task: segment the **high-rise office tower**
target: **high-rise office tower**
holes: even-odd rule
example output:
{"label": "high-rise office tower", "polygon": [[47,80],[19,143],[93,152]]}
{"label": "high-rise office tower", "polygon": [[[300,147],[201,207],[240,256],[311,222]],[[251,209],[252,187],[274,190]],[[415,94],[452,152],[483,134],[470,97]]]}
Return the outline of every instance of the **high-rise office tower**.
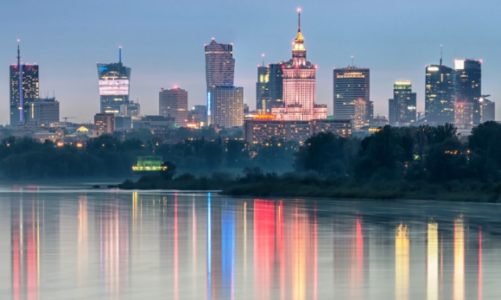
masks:
{"label": "high-rise office tower", "polygon": [[483,123],[489,121],[495,121],[495,102],[488,99],[487,100],[488,95],[484,96],[483,96],[479,99],[480,105],[481,123]]}
{"label": "high-rise office tower", "polygon": [[[215,39],[213,39],[209,44],[205,46],[206,77],[207,91],[207,105],[208,121],[211,125],[213,121],[219,118],[211,115],[214,112],[226,111],[228,109],[216,107],[217,104],[212,100],[220,97],[221,93],[226,93],[230,90],[235,90],[234,85],[235,60],[233,57],[233,45],[229,44],[218,44]],[[215,89],[220,87],[233,88],[231,89],[220,89],[225,91],[222,92],[217,96],[211,94]],[[243,103],[242,105],[242,119],[243,117]]]}
{"label": "high-rise office tower", "polygon": [[481,119],[480,110],[480,103],[479,101],[481,97],[481,66],[482,62],[480,60],[468,59],[457,59],[455,62],[455,102],[459,102],[461,103],[466,102],[471,103],[473,113],[472,118],[473,126],[480,124]]}
{"label": "high-rise office tower", "polygon": [[10,71],[10,126],[23,125],[26,123],[29,104],[39,98],[39,66],[35,64],[23,64],[21,61],[21,56],[20,45],[18,41],[17,54],[17,64],[11,65],[9,69]]}
{"label": "high-rise office tower", "polygon": [[178,87],[174,87],[176,88],[166,90],[162,89],[159,94],[159,115],[166,117],[174,118],[175,126],[180,127],[185,127],[188,120],[188,92],[185,90]]}
{"label": "high-rise office tower", "polygon": [[427,124],[436,125],[442,125],[448,123],[453,125],[454,121],[455,84],[455,72],[453,69],[442,64],[442,57],[439,65],[429,65],[426,67],[425,90],[425,116]]}
{"label": "high-rise office tower", "polygon": [[210,109],[209,116],[211,124],[219,127],[228,128],[242,126],[244,117],[243,89],[242,87],[224,86],[217,86],[209,89],[209,102],[213,104],[207,109]]}
{"label": "high-rise office tower", "polygon": [[270,110],[273,108],[284,107],[283,98],[283,78],[282,63],[273,63],[268,65],[269,80],[268,85],[270,102]]}
{"label": "high-rise office tower", "polygon": [[416,94],[412,90],[412,85],[410,81],[398,81],[394,83],[393,95],[393,99],[389,99],[389,121],[392,126],[408,126],[413,125],[416,121]]}
{"label": "high-rise office tower", "polygon": [[292,54],[292,59],[282,64],[283,100],[284,106],[280,108],[275,108],[271,110],[279,120],[289,120],[293,121],[302,120],[307,121],[315,119],[325,119],[327,116],[327,107],[324,105],[315,105],[316,79],[316,73],[317,67],[307,60],[307,52],[304,43],[304,37],[301,30],[301,11],[298,9],[298,23],[296,35],[293,43]]}
{"label": "high-rise office tower", "polygon": [[101,64],[97,64],[99,83],[100,107],[100,113],[109,113],[121,116],[129,116],[128,110],[130,87],[131,68],[125,66],[122,62],[122,50],[120,47],[119,52],[119,59],[117,63]]}
{"label": "high-rise office tower", "polygon": [[257,71],[256,94],[256,109],[261,112],[265,113],[271,111],[270,103],[269,76],[269,68],[263,64],[258,66]]}
{"label": "high-rise office tower", "polygon": [[233,45],[229,44],[218,44],[215,39],[212,39],[210,43],[205,46],[206,74],[207,89],[216,86],[234,86],[235,59],[233,57]]}
{"label": "high-rise office tower", "polygon": [[334,118],[338,120],[353,120],[355,113],[355,102],[359,99],[363,99],[367,106],[367,122],[370,122],[373,116],[373,104],[370,98],[370,70],[367,68],[360,68],[353,66],[349,66],[345,68],[334,69],[333,74],[334,95],[333,100],[334,114]]}

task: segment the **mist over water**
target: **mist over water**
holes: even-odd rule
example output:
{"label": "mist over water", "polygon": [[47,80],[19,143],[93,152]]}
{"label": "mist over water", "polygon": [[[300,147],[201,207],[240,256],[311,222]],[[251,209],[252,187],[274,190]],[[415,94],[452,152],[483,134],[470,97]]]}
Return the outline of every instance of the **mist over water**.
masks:
{"label": "mist over water", "polygon": [[0,299],[317,299],[495,299],[501,296],[501,289],[497,282],[501,274],[501,261],[498,250],[501,246],[501,224],[497,216],[498,204],[404,201],[399,202],[338,200],[232,198],[208,193],[130,192],[79,190],[34,187],[4,190],[0,193]]}

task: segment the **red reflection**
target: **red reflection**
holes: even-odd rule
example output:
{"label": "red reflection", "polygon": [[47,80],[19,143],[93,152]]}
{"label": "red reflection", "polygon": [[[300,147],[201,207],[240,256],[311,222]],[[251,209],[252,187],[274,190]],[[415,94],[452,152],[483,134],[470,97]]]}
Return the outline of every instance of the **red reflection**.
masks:
{"label": "red reflection", "polygon": [[271,299],[270,290],[273,283],[273,268],[275,249],[275,207],[273,202],[262,200],[254,200],[254,268],[256,291],[257,299]]}
{"label": "red reflection", "polygon": [[355,221],[355,236],[353,246],[352,258],[351,271],[351,276],[352,292],[356,295],[360,295],[362,289],[364,276],[364,242],[362,222],[361,218],[357,217]]}
{"label": "red reflection", "polygon": [[11,214],[11,227],[12,271],[12,299],[19,299],[24,298],[29,300],[34,299],[38,299],[39,273],[39,229],[38,208],[33,201],[29,205],[25,205],[22,199],[20,202],[14,205]]}

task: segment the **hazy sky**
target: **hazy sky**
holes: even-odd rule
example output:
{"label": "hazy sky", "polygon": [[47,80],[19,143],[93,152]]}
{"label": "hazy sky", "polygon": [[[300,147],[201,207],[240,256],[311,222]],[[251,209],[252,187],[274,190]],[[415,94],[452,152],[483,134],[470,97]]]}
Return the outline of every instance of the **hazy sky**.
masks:
{"label": "hazy sky", "polygon": [[[168,88],[176,84],[189,91],[189,105],[205,103],[205,80],[203,45],[213,37],[222,42],[233,42],[236,61],[236,85],[244,87],[245,101],[253,108],[255,104],[256,65],[261,62],[260,53],[266,53],[266,62],[272,62],[289,59],[291,55],[291,44],[296,28],[295,7],[303,7],[303,29],[309,60],[319,65],[317,95],[317,102],[328,104],[332,114],[332,68],[349,65],[351,55],[355,56],[355,65],[371,68],[371,95],[377,114],[387,115],[387,101],[392,95],[392,83],[399,79],[411,79],[418,96],[418,110],[422,111],[424,106],[424,69],[426,64],[439,62],[439,44],[444,44],[444,62],[451,65],[454,58],[483,58],[483,94],[492,94],[493,101],[501,97],[501,1],[489,0],[470,1],[462,0],[343,0],[294,1],[280,0],[202,0],[194,1],[140,0],[2,0],[0,4],[0,95],[0,124],[8,123],[9,98],[8,66],[16,61],[16,38],[22,38],[23,61],[40,63],[41,96],[56,94],[61,104],[61,117],[74,117],[76,121],[90,121],[99,108],[96,63],[117,61],[117,46],[124,45],[124,62],[132,69],[131,97],[141,103],[144,114],[158,114],[158,92],[161,87]],[[497,108],[498,119],[501,118],[501,101]]]}

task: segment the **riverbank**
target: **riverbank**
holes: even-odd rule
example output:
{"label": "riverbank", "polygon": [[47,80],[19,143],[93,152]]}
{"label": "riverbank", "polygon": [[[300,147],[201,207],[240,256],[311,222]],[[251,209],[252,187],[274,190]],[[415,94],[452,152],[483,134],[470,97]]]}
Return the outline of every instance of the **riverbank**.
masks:
{"label": "riverbank", "polygon": [[501,202],[501,183],[486,183],[474,181],[453,181],[437,184],[421,181],[412,182],[404,181],[365,182],[361,183],[347,180],[329,180],[312,177],[288,175],[278,176],[273,174],[252,176],[236,178],[222,174],[216,174],[210,177],[197,177],[190,175],[184,175],[171,179],[160,176],[145,176],[135,182],[126,181],[118,186],[122,189],[137,189],[141,190],[164,189],[187,190],[221,190],[223,195],[261,197],[306,197],[329,198],[362,199],[410,199],[489,202]]}

